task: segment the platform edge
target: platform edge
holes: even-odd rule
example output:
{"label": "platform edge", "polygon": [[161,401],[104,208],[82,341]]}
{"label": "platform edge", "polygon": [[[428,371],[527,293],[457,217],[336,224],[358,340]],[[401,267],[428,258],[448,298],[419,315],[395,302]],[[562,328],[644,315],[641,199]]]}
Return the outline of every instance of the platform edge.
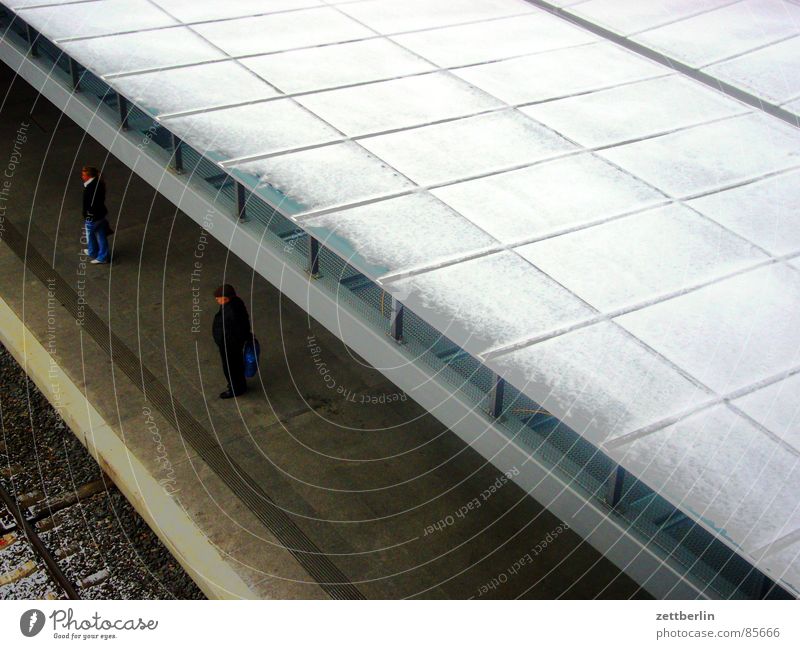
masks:
{"label": "platform edge", "polygon": [[128,449],[113,429],[88,400],[80,389],[60,367],[8,304],[0,296],[0,341],[32,380],[63,419],[66,424],[193,580],[209,599],[256,599],[256,596],[191,519]]}

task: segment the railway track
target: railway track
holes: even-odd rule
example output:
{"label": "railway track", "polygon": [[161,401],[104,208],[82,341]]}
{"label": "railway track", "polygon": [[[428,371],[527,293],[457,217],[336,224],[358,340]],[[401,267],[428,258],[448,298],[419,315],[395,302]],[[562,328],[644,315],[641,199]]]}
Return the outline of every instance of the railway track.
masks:
{"label": "railway track", "polygon": [[0,599],[195,599],[204,596],[111,481],[5,349],[0,345],[0,470]]}
{"label": "railway track", "polygon": [[[68,499],[61,499],[61,503],[50,503],[38,501],[32,506],[26,506],[26,499],[13,497],[0,482],[0,500],[5,509],[2,524],[3,537],[0,541],[0,565],[13,563],[16,558],[26,555],[34,555],[34,559],[28,559],[0,575],[0,587],[15,584],[21,580],[33,576],[35,581],[42,581],[35,578],[46,572],[51,582],[44,597],[48,599],[81,599],[77,588],[65,574],[54,555],[40,537],[36,528],[37,523],[53,516],[75,502]],[[19,552],[20,548],[13,547],[18,543],[26,543],[30,553]],[[4,553],[9,561],[1,561]],[[12,524],[8,517],[14,519]],[[91,483],[88,487],[94,488]]]}

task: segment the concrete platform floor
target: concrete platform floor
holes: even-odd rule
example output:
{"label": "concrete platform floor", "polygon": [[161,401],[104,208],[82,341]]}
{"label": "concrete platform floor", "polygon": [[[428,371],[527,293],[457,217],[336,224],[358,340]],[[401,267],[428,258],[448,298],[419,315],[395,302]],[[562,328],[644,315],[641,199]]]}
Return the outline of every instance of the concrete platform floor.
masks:
{"label": "concrete platform floor", "polygon": [[[87,303],[140,361],[220,444],[222,448],[367,597],[632,598],[648,595],[580,538],[514,484],[504,484],[485,500],[480,496],[500,479],[500,473],[313,320],[188,219],[3,65],[0,74],[3,102],[0,108],[0,166],[5,167],[21,125],[29,124],[10,182],[5,216],[71,287],[84,290]],[[47,287],[5,243],[0,244],[0,293],[126,442],[132,453],[160,480],[168,480],[176,499],[258,596],[286,598],[326,597],[323,589],[157,411],[148,405],[141,387],[119,370],[114,350],[107,354],[61,305],[48,302]],[[216,307],[211,292],[222,282],[234,283],[247,304],[262,347],[262,381],[250,381],[251,392],[234,402],[216,397],[224,387],[218,354],[209,334]],[[112,266],[79,265],[81,165],[102,166],[108,185],[110,217],[115,228]],[[553,542],[511,576],[508,570],[549,535]],[[316,367],[310,347],[314,345],[332,373],[325,379]],[[156,450],[152,428],[156,426],[166,449]],[[193,277],[194,262],[200,260],[202,270]],[[199,298],[200,313],[193,312],[193,298]],[[456,515],[475,502],[463,517]]]}

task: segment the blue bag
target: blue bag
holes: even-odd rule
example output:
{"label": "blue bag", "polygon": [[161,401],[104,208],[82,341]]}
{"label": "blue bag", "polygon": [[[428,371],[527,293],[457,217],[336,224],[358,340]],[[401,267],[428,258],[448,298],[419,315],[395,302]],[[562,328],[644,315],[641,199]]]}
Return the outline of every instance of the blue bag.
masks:
{"label": "blue bag", "polygon": [[244,350],[244,364],[245,376],[248,378],[252,378],[258,373],[260,350],[260,344],[254,335],[252,338],[245,343]]}

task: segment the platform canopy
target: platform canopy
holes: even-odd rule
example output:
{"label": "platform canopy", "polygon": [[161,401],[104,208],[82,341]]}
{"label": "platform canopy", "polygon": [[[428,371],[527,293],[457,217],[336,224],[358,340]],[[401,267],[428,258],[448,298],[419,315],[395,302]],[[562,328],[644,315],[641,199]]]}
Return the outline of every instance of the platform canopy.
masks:
{"label": "platform canopy", "polygon": [[384,287],[391,294],[681,509],[782,581],[800,590],[800,129],[595,30],[578,26],[547,9],[554,6],[794,112],[800,112],[800,5],[781,0],[595,0],[529,3],[522,0],[225,0],[95,0],[39,6],[46,0],[4,0],[26,21],[180,137],[256,190],[286,198],[280,206],[296,223]]}
{"label": "platform canopy", "polygon": [[568,14],[584,18],[691,67],[752,94],[766,102],[782,107],[795,116],[800,116],[800,6],[795,0],[670,0],[666,2],[640,2],[636,0],[587,0],[564,7]]}

